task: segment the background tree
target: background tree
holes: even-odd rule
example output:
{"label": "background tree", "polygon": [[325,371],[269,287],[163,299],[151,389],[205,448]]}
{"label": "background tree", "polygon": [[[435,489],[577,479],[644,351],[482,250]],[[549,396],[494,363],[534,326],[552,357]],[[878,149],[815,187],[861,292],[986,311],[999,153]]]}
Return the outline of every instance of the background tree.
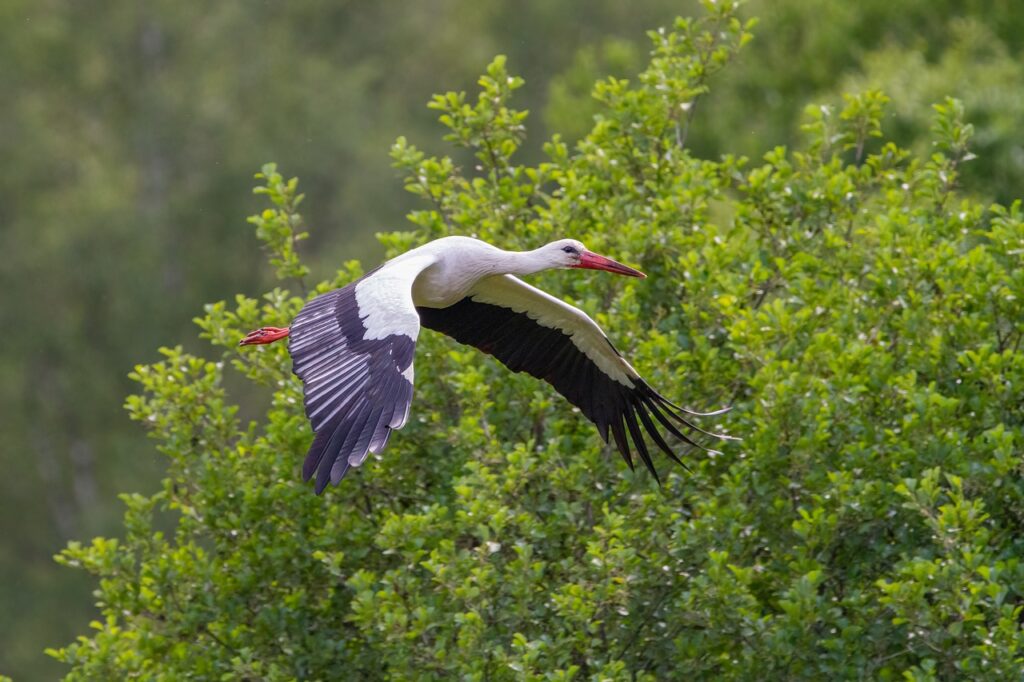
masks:
{"label": "background tree", "polygon": [[[240,217],[257,209],[247,191],[253,169],[271,157],[300,177],[313,199],[304,206],[316,273],[354,256],[374,265],[383,254],[370,235],[396,227],[417,198],[397,192],[385,150],[398,130],[421,142],[429,154],[442,153],[421,104],[437,86],[467,87],[492,53],[505,52],[513,69],[527,78],[515,101],[533,114],[516,162],[533,166],[548,161],[543,144],[557,130],[570,150],[593,129],[595,113],[607,116],[607,103],[591,96],[592,83],[607,76],[634,77],[646,64],[645,28],[669,25],[675,13],[691,11],[695,3],[562,0],[478,3],[450,0],[415,7],[395,2],[338,5],[310,0],[260,6],[231,0],[201,10],[176,3],[6,1],[0,8],[0,82],[9,96],[0,111],[2,218],[0,275],[5,352],[0,355],[0,458],[9,481],[0,497],[0,603],[9,617],[0,621],[0,670],[31,679],[52,677],[63,668],[38,653],[45,643],[70,639],[90,617],[89,580],[54,566],[49,556],[69,538],[119,532],[118,490],[156,490],[162,469],[118,408],[130,386],[125,370],[168,339],[189,337],[189,322],[202,302],[270,285],[272,276]],[[692,109],[685,145],[698,159],[744,154],[757,160],[778,144],[808,146],[800,130],[806,105],[829,106],[829,126],[846,107],[841,94],[880,88],[894,97],[882,111],[885,135],[923,160],[933,152],[932,104],[954,93],[974,126],[971,150],[978,158],[957,166],[960,192],[1009,205],[1019,193],[1022,156],[1017,131],[1023,13],[1003,0],[879,2],[750,0],[744,14],[759,17],[758,38],[745,48],[740,65],[715,76],[713,93]],[[235,392],[244,419],[259,415],[266,406],[257,392]],[[720,225],[730,224],[730,204],[715,200],[708,213]],[[451,151],[456,166],[472,169],[471,152]]]}
{"label": "background tree", "polygon": [[[469,164],[425,153],[399,138],[391,157],[424,207],[409,214],[417,230],[381,237],[389,254],[446,233],[469,231],[516,248],[569,231],[593,246],[644,266],[649,281],[540,275],[543,287],[582,303],[667,393],[735,404],[718,426],[745,438],[715,458],[696,452],[659,487],[645,473],[628,473],[587,422],[545,388],[439,336],[423,333],[417,359],[416,417],[382,455],[320,499],[298,481],[297,470],[310,436],[283,346],[239,354],[234,344],[249,327],[289,321],[305,299],[279,286],[261,298],[210,305],[197,323],[221,356],[210,361],[176,347],[132,375],[143,391],[128,400],[128,411],[158,439],[169,465],[160,493],[127,496],[124,539],[70,545],[60,560],[98,575],[103,616],[93,635],[54,653],[81,679],[126,677],[363,678],[740,679],[1009,679],[1022,674],[1020,617],[1024,576],[1018,559],[1024,501],[1020,462],[1024,274],[1018,264],[1024,229],[1022,207],[981,203],[958,189],[974,132],[958,100],[944,99],[932,109],[932,153],[919,155],[885,139],[882,123],[889,99],[878,90],[847,95],[841,108],[809,107],[798,148],[776,147],[757,161],[731,156],[712,162],[689,153],[688,113],[704,103],[709,75],[730,63],[750,35],[730,4],[707,2],[706,15],[651,33],[652,59],[632,80],[604,79],[593,90],[601,105],[592,129],[572,147],[555,136],[537,165],[518,161],[525,117],[511,102],[521,83],[498,57],[489,66],[475,98],[454,91],[433,99],[452,144],[475,157]],[[296,188],[269,165],[260,178],[272,206],[257,219],[268,238],[295,224]],[[273,393],[264,417],[244,420],[227,387],[236,375]],[[353,261],[316,292],[350,281],[361,272]]]}

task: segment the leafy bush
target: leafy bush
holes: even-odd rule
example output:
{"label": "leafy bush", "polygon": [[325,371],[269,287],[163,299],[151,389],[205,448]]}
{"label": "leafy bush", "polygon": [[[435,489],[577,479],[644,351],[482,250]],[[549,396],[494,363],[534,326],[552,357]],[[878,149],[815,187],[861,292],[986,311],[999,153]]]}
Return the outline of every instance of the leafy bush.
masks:
{"label": "leafy bush", "polygon": [[[972,131],[955,99],[934,107],[934,153],[923,158],[884,140],[880,122],[888,99],[878,91],[848,96],[844,108],[810,108],[802,150],[775,149],[761,158],[694,159],[684,143],[709,75],[727,65],[750,35],[730,3],[708,1],[706,15],[654,33],[651,63],[634,82],[607,78],[593,89],[602,107],[591,132],[571,149],[556,136],[545,147],[548,160],[532,168],[515,163],[527,115],[510,107],[520,84],[498,57],[481,79],[477,100],[452,92],[432,100],[451,142],[475,155],[472,169],[426,154],[399,138],[392,159],[426,207],[409,215],[416,231],[381,236],[390,254],[449,233],[472,234],[514,249],[569,235],[646,270],[648,281],[564,272],[541,274],[534,281],[591,312],[655,387],[698,408],[732,403],[732,412],[709,425],[744,437],[716,456],[684,452],[690,471],[674,468],[661,488],[645,472],[630,473],[587,423],[548,387],[428,331],[419,340],[414,417],[384,453],[320,498],[299,481],[298,468],[311,437],[284,345],[238,351],[234,343],[251,327],[287,324],[305,300],[285,289],[208,306],[198,325],[221,356],[209,361],[175,348],[132,374],[143,390],[126,403],[132,417],[149,427],[170,465],[161,493],[126,496],[125,537],[70,545],[58,559],[96,574],[103,617],[93,636],[51,653],[73,667],[68,679],[448,679],[1007,679],[1021,676],[1024,486],[1021,475],[1024,309],[1024,215],[1020,204],[983,206],[956,189]],[[300,229],[297,187],[268,165],[260,176],[273,208],[254,219],[282,278],[305,275],[292,247]],[[264,418],[244,423],[224,388],[229,367],[274,396]],[[352,281],[362,270],[351,263],[309,295]]]}

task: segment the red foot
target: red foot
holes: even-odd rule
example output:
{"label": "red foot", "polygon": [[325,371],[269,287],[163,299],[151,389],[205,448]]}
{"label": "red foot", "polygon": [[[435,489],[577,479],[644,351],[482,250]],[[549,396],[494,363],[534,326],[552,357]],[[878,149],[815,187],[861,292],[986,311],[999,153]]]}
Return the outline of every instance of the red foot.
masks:
{"label": "red foot", "polygon": [[239,343],[239,345],[247,345],[268,344],[278,340],[289,336],[290,328],[262,327],[246,335]]}

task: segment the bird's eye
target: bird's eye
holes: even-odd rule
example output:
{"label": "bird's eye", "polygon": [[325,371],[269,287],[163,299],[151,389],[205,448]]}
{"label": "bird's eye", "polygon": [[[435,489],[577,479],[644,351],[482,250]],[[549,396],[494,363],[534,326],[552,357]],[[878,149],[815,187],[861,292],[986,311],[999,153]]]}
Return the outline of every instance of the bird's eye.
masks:
{"label": "bird's eye", "polygon": [[578,252],[576,248],[571,246],[566,246],[561,249],[566,253],[571,254],[579,253]]}

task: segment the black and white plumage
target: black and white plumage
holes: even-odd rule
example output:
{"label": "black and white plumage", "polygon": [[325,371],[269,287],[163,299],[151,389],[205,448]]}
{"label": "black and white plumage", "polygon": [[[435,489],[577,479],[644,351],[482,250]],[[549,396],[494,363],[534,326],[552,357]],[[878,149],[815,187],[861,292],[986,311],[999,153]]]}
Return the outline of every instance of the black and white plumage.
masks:
{"label": "black and white plumage", "polygon": [[595,322],[582,311],[514,277],[558,267],[592,268],[643,278],[643,273],[588,251],[578,240],[561,240],[529,252],[508,252],[472,238],[448,237],[409,251],[342,289],[323,294],[308,302],[288,329],[262,328],[242,339],[242,345],[266,343],[288,336],[293,369],[304,383],[305,411],[316,434],[302,470],[306,481],[315,475],[317,493],[384,448],[392,431],[401,428],[408,420],[413,392],[413,355],[421,325],[492,355],[514,372],[526,372],[549,383],[596,425],[605,442],[613,442],[631,469],[633,450],[658,479],[644,435],[674,460],[682,464],[659,430],[701,448],[683,429],[723,438],[694,426],[688,416],[712,416],[679,408],[655,391],[617,351]]}

